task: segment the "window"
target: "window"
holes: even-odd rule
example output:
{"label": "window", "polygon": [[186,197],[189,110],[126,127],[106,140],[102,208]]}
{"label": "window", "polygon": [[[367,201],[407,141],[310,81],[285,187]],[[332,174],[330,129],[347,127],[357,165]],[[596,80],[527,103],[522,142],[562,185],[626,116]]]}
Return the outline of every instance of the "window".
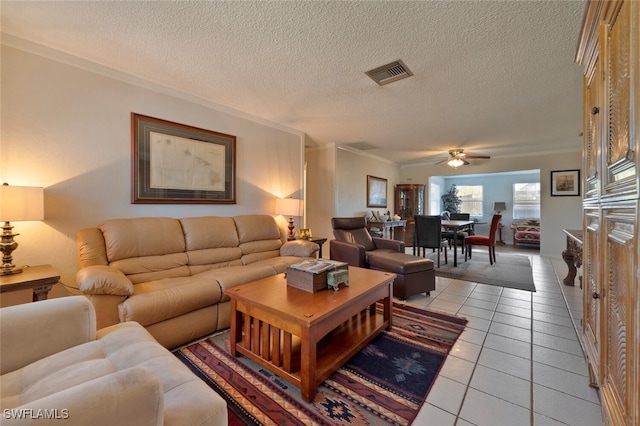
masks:
{"label": "window", "polygon": [[441,190],[440,185],[436,184],[430,184],[430,192],[429,197],[430,203],[429,214],[434,215],[439,215],[440,213],[441,194]]}
{"label": "window", "polygon": [[470,213],[471,216],[483,216],[483,211],[482,207],[483,203],[483,186],[457,186],[458,191],[458,195],[462,201],[460,208],[460,212],[466,213]]}
{"label": "window", "polygon": [[517,183],[513,184],[513,219],[536,218],[540,218],[540,182],[534,183]]}

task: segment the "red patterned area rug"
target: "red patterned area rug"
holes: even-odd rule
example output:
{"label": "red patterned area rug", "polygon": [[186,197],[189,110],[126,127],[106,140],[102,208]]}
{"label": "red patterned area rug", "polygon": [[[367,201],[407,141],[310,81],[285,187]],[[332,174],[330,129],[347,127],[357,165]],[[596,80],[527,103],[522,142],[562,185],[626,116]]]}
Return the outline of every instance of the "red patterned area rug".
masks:
{"label": "red patterned area rug", "polygon": [[315,399],[309,403],[302,399],[298,388],[245,357],[233,357],[229,352],[229,335],[228,331],[175,351],[176,356],[204,381],[226,399],[230,425],[404,425],[412,422],[426,398],[451,348],[465,327],[466,319],[393,303],[393,330],[383,332],[318,387]]}

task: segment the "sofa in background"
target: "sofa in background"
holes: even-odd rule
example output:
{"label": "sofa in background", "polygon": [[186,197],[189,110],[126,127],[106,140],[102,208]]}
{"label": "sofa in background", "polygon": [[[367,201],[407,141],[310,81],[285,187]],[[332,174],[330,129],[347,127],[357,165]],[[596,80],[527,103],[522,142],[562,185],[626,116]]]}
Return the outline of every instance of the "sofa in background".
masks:
{"label": "sofa in background", "polygon": [[7,307],[0,309],[0,404],[3,425],[31,425],[56,423],[73,426],[150,425],[226,425],[228,416],[225,401],[166,349],[156,342],[144,328],[133,322],[125,322],[97,331],[95,311],[89,300],[82,296],[72,296]]}
{"label": "sofa in background", "polygon": [[241,284],[284,272],[288,266],[315,255],[320,246],[309,241],[299,240],[285,242],[284,234],[273,217],[268,215],[242,215],[233,217],[149,218],[114,219],[105,221],[96,228],[82,229],[77,236],[77,246],[79,270],[76,275],[77,290],[91,300],[96,310],[98,329],[121,322],[134,321],[145,327],[157,341],[169,349],[230,326],[230,302],[224,291]]}
{"label": "sofa in background", "polygon": [[515,246],[519,244],[540,245],[540,219],[534,218],[524,219],[514,220],[511,227],[513,234],[513,245]]}

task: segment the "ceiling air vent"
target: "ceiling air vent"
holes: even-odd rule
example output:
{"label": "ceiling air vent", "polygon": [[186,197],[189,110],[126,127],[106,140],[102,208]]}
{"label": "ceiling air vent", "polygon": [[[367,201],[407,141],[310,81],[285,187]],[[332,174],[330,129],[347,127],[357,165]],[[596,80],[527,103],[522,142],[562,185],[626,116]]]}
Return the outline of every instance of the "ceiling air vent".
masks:
{"label": "ceiling air vent", "polygon": [[400,59],[391,63],[379,67],[369,71],[365,72],[370,78],[380,85],[384,85],[414,75]]}

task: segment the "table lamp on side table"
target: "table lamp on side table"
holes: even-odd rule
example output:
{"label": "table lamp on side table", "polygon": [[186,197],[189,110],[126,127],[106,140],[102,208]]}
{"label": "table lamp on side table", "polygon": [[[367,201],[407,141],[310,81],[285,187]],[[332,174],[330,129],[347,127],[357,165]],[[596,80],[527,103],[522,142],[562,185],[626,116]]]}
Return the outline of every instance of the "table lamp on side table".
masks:
{"label": "table lamp on side table", "polygon": [[294,216],[300,216],[302,212],[302,200],[295,199],[291,198],[279,199],[279,197],[276,201],[276,214],[288,216],[288,223],[289,221],[288,230],[289,228],[288,240],[290,241],[295,239],[295,233]]}
{"label": "table lamp on side table", "polygon": [[0,271],[0,275],[10,275],[22,272],[22,268],[16,268],[13,262],[12,252],[18,247],[18,243],[13,238],[19,234],[12,232],[13,227],[9,222],[16,221],[38,221],[44,219],[43,195],[43,187],[10,186],[5,182],[0,188],[0,222],[3,222],[0,249],[3,255]]}

